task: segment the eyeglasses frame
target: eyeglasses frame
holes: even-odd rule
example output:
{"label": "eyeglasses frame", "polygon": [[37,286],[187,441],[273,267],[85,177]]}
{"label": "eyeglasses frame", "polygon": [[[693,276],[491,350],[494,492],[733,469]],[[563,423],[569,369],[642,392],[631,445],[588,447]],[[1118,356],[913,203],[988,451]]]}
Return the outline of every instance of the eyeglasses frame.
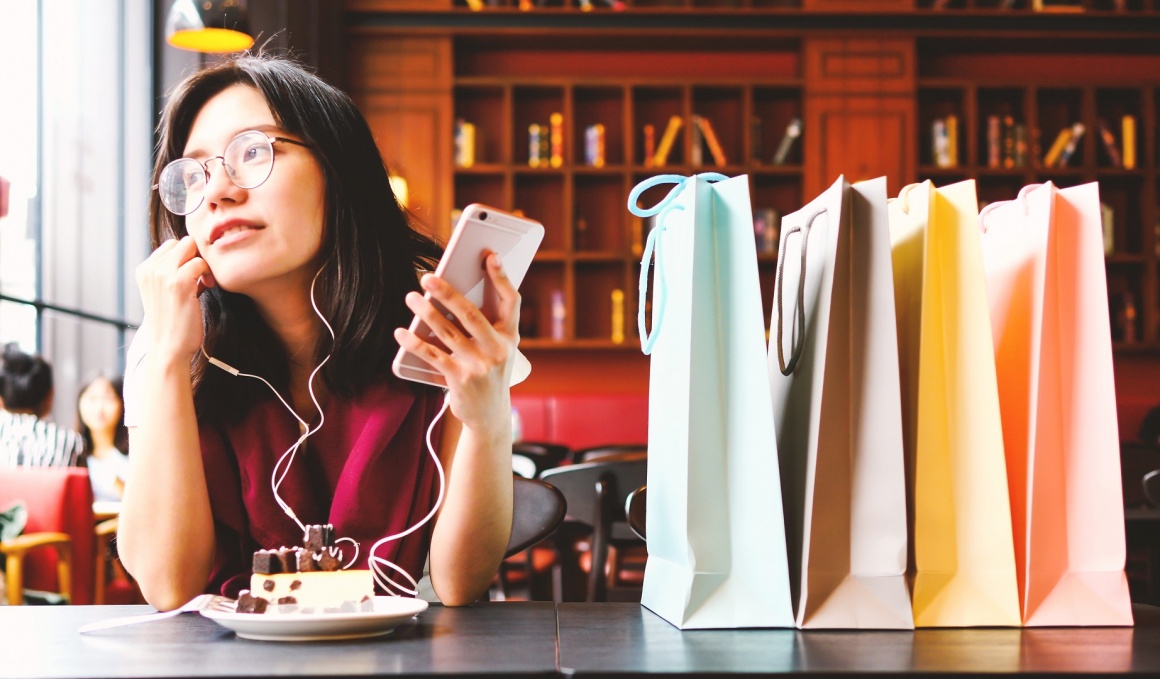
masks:
{"label": "eyeglasses frame", "polygon": [[[177,158],[167,164],[161,172],[162,176],[168,168],[178,162],[189,160],[196,162],[202,167],[207,185],[212,176],[208,168],[208,162],[216,159],[220,160],[227,177],[233,185],[244,190],[250,190],[258,188],[266,182],[272,174],[275,156],[271,155],[270,168],[266,176],[257,184],[248,187],[239,185],[232,175],[233,168],[226,164],[224,155],[209,156],[204,161],[188,157]],[[271,136],[259,130],[246,130],[235,135],[226,146],[227,150],[238,138],[248,134],[259,134],[264,136],[273,148],[273,144],[277,142],[283,142],[297,145],[308,149],[313,148],[308,143],[285,137],[277,136]],[[178,213],[172,210],[161,200],[163,207],[171,213],[178,216],[188,216],[201,207],[205,201],[205,193],[203,189],[201,199],[196,206],[184,213]],[[159,190],[160,183],[153,185],[151,190]]]}

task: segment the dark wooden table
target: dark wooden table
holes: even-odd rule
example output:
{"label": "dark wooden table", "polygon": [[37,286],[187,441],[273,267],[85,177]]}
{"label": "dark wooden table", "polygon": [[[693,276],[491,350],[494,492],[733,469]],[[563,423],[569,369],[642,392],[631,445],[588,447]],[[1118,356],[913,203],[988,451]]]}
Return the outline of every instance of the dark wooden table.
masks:
{"label": "dark wooden table", "polygon": [[1154,611],[1137,616],[1137,628],[928,629],[908,631],[680,630],[637,604],[563,604],[557,606],[560,671],[571,676],[607,676],[640,673],[713,675],[722,674],[819,673],[846,675],[873,673],[1049,673],[1098,674],[1134,672],[1160,674],[1160,623]]}
{"label": "dark wooden table", "polygon": [[0,678],[47,679],[281,677],[454,676],[606,676],[640,674],[732,675],[786,673],[824,673],[834,675],[979,673],[1160,674],[1160,608],[1139,609],[1136,628],[1000,629],[920,630],[912,632],[862,631],[727,630],[680,631],[635,603],[563,604],[495,601],[461,609],[433,606],[386,637],[332,642],[266,642],[245,640],[196,613],[82,636],[76,629],[92,621],[151,610],[144,606],[80,606],[0,607]]}
{"label": "dark wooden table", "polygon": [[362,640],[323,642],[262,642],[237,638],[234,633],[199,615],[188,613],[173,618],[82,635],[76,631],[80,626],[97,620],[152,611],[148,606],[78,606],[0,607],[0,677],[79,679],[151,677],[356,677],[394,675],[480,675],[554,675],[556,671],[554,603],[507,602],[479,604],[466,608],[432,607],[386,636]]}

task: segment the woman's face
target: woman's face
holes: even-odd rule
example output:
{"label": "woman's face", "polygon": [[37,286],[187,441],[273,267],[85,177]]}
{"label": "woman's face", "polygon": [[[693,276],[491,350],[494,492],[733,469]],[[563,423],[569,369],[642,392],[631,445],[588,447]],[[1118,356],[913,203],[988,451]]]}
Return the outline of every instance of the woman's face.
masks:
{"label": "woman's face", "polygon": [[79,398],[79,411],[81,420],[90,430],[99,431],[106,431],[117,426],[121,418],[122,406],[121,398],[109,380],[104,378],[98,378],[82,391]]}
{"label": "woman's face", "polygon": [[228,291],[255,296],[264,292],[275,297],[286,292],[286,285],[308,285],[317,271],[317,259],[323,235],[325,183],[322,171],[310,150],[297,144],[274,142],[274,164],[268,179],[258,187],[245,190],[232,184],[218,159],[232,139],[240,133],[254,129],[272,137],[298,138],[279,129],[266,101],[256,88],[235,84],[211,98],[198,113],[182,155],[208,163],[209,176],[202,205],[186,217],[187,232],[195,239],[199,252],[209,266],[217,285]]}

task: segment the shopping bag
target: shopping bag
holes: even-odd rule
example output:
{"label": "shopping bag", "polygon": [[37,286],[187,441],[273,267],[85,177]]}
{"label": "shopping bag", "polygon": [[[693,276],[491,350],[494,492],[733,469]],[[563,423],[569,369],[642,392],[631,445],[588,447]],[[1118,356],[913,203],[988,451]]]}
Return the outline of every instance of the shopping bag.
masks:
{"label": "shopping bag", "polygon": [[[629,194],[629,210],[641,217],[657,216],[644,248],[638,320],[644,353],[651,353],[649,399],[646,528],[648,550],[641,604],[679,628],[793,627],[770,386],[765,371],[765,333],[747,177],[708,173],[694,176],[661,175],[642,182]],[[637,207],[639,196],[650,187],[671,183],[675,185],[664,200],[648,210]],[[651,335],[645,328],[643,307],[655,250]]]}
{"label": "shopping bag", "polygon": [[980,216],[1012,513],[1014,547],[1023,624],[1028,626],[1091,625],[1131,625],[1133,621],[1125,565],[1126,552],[1111,339],[1098,185],[1093,183],[1061,190],[1049,183],[1024,187],[1016,200],[990,204]]}
{"label": "shopping bag", "polygon": [[915,627],[950,626],[1019,626],[1020,619],[994,353],[982,258],[974,181],[966,181],[937,189],[929,182],[907,186],[889,206],[897,311],[905,446],[908,459],[914,560],[912,590]]}
{"label": "shopping bag", "polygon": [[783,218],[771,322],[769,365],[785,513],[791,584],[798,628],[914,628],[906,577],[907,519],[894,292],[885,177],[851,185],[841,176],[829,189],[798,211]]}

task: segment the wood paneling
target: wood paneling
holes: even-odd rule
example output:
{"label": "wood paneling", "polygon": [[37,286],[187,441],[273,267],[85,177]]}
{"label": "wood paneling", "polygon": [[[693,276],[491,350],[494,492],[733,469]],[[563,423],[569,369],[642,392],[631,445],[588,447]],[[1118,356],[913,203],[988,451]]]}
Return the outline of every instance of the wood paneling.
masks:
{"label": "wood paneling", "polygon": [[913,39],[889,39],[877,40],[855,39],[814,39],[804,41],[806,80],[810,92],[818,94],[827,93],[843,95],[856,94],[890,94],[913,96],[915,85],[915,51]]}
{"label": "wood paneling", "polygon": [[407,180],[409,196],[408,208],[426,228],[444,238],[449,234],[453,112],[450,37],[407,38],[377,35],[361,35],[351,40],[348,48],[349,78],[352,85],[350,94],[366,117],[389,169]]}

